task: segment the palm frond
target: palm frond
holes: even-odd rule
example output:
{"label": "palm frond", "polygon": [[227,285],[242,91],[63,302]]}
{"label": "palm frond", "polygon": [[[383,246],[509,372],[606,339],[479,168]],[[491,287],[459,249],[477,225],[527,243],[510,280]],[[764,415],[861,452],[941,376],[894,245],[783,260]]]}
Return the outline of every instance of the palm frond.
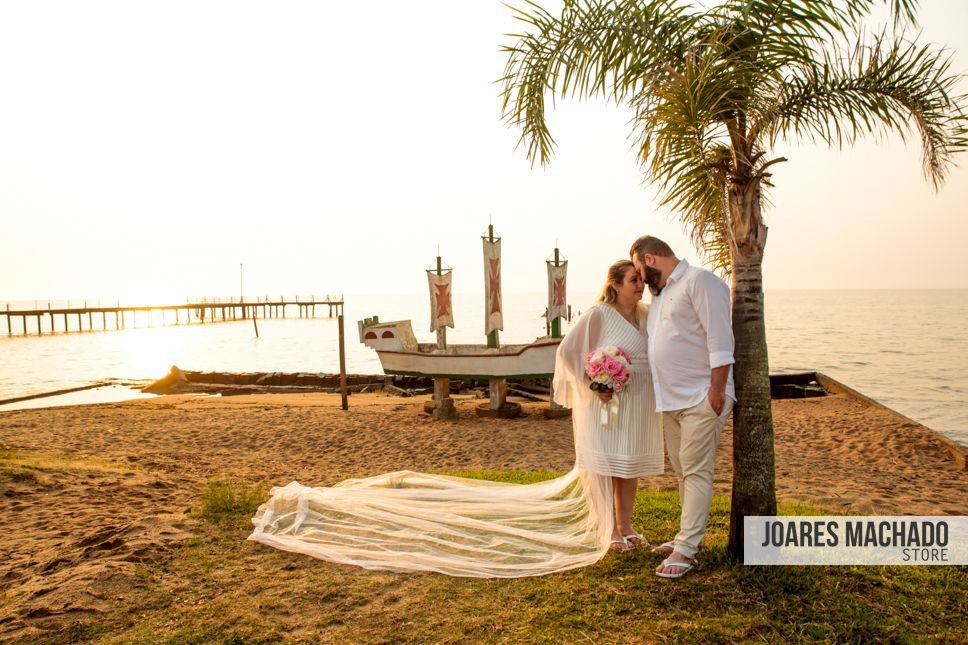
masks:
{"label": "palm frond", "polygon": [[690,232],[694,245],[704,253],[705,259],[727,273],[730,266],[729,247],[725,224],[724,195],[734,155],[724,121],[733,117],[731,109],[736,92],[742,92],[720,68],[726,63],[716,53],[714,43],[721,42],[721,34],[710,34],[710,40],[690,50],[675,70],[671,68],[659,76],[630,102],[636,110],[635,124],[639,134],[639,157],[648,177],[659,188],[662,204],[672,209]]}
{"label": "palm frond", "polygon": [[531,12],[511,7],[517,18],[530,29],[524,35],[511,35],[517,41],[501,48],[508,56],[504,76],[499,80],[503,85],[503,113],[506,122],[521,129],[520,145],[524,145],[529,159],[548,163],[555,144],[546,122],[546,97],[603,95],[619,101],[637,90],[659,62],[677,54],[695,18],[673,1],[640,2],[633,0],[568,2],[559,18],[554,16],[532,1],[526,0]]}
{"label": "palm frond", "polygon": [[827,54],[819,61],[794,67],[784,81],[775,102],[754,129],[762,132],[772,145],[780,137],[788,134],[814,141],[818,140],[843,146],[866,134],[881,134],[892,131],[906,137],[914,127],[921,136],[923,173],[937,189],[943,182],[954,155],[968,149],[968,117],[962,107],[968,97],[956,94],[958,85],[965,76],[950,73],[950,54],[930,45],[921,46],[881,34],[870,44],[858,43],[849,55]]}

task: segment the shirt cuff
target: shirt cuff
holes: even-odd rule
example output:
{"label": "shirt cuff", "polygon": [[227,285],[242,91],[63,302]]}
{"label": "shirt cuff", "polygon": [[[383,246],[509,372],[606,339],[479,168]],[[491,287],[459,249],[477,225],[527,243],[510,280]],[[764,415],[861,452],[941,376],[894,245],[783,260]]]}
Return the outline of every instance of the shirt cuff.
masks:
{"label": "shirt cuff", "polygon": [[713,368],[734,364],[733,352],[727,351],[720,351],[718,352],[713,352],[709,354],[709,359],[710,367]]}

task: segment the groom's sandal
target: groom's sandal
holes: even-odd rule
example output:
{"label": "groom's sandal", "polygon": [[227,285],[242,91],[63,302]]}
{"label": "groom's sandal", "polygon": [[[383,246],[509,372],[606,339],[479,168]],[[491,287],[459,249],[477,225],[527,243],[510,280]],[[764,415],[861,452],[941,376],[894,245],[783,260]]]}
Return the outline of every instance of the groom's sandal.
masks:
{"label": "groom's sandal", "polygon": [[677,579],[682,577],[696,566],[694,560],[687,562],[672,562],[667,558],[661,562],[661,567],[675,567],[677,570],[671,573],[662,572],[656,571],[656,575],[662,578]]}
{"label": "groom's sandal", "polygon": [[675,547],[675,543],[670,541],[671,542],[666,542],[656,547],[654,547],[650,550],[654,553],[660,554],[664,556],[668,556],[672,554]]}

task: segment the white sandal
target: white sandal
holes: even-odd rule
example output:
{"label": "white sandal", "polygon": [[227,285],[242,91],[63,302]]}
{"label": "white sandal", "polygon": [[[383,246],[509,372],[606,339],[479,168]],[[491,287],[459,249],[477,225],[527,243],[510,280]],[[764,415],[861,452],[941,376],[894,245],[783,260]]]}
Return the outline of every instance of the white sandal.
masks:
{"label": "white sandal", "polygon": [[609,549],[619,551],[627,551],[635,548],[630,544],[628,539],[624,536],[619,539],[615,539],[611,540]]}
{"label": "white sandal", "polygon": [[674,573],[667,573],[656,571],[656,575],[661,578],[674,579],[680,578],[695,567],[695,562],[670,562],[668,558],[663,560],[661,564],[662,567],[677,567],[681,569],[681,571]]}
{"label": "white sandal", "polygon": [[642,535],[634,531],[630,534],[622,537],[630,544],[631,548],[647,548],[651,546],[650,542]]}
{"label": "white sandal", "polygon": [[[675,548],[675,543],[671,541],[670,542],[666,542],[656,547],[652,548],[652,552],[661,554],[666,556],[670,555],[674,552]],[[664,551],[668,548],[668,552]]]}

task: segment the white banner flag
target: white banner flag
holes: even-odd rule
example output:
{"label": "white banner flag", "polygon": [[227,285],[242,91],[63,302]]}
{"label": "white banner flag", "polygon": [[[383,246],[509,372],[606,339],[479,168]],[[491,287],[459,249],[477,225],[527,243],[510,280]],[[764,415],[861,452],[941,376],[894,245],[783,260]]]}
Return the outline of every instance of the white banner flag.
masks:
{"label": "white banner flag", "polygon": [[443,327],[454,327],[452,308],[452,294],[451,290],[452,278],[452,272],[449,268],[438,275],[436,270],[427,270],[430,293],[431,314],[430,319],[430,331],[434,332]]}
{"label": "white banner flag", "polygon": [[550,322],[557,318],[567,318],[566,285],[567,261],[560,261],[557,267],[552,261],[547,261],[548,277],[548,321]]}
{"label": "white banner flag", "polygon": [[503,330],[503,315],[502,311],[500,262],[501,258],[500,243],[500,238],[496,238],[493,242],[484,236],[483,241],[483,250],[485,274],[485,334],[489,334],[495,330]]}

